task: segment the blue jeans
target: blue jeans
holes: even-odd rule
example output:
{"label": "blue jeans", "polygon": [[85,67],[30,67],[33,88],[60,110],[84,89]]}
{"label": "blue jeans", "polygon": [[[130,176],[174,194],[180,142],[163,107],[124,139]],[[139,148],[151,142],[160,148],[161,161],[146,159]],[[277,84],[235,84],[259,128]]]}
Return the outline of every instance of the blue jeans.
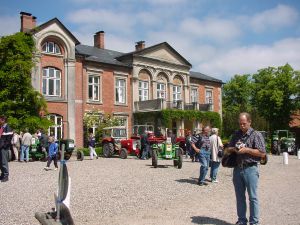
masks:
{"label": "blue jeans", "polygon": [[217,179],[217,175],[220,164],[220,162],[212,161],[211,164],[210,177],[212,181]]}
{"label": "blue jeans", "polygon": [[200,170],[199,183],[204,182],[206,176],[208,171],[209,166],[210,156],[211,152],[204,149],[201,149],[200,153],[199,154],[199,160],[201,167],[200,165]]}
{"label": "blue jeans", "polygon": [[29,146],[25,145],[22,145],[21,148],[21,152],[20,161],[24,161],[24,152],[25,154],[26,160],[28,163],[29,159]]}
{"label": "blue jeans", "polygon": [[150,146],[149,145],[145,145],[143,149],[142,155],[141,159],[147,159],[148,157]]}
{"label": "blue jeans", "polygon": [[246,210],[247,212],[246,198],[245,193],[247,189],[249,198],[250,208],[250,213],[249,224],[259,224],[259,205],[257,191],[259,175],[258,168],[257,166],[252,166],[244,168],[235,167],[233,171],[233,182],[235,190],[236,197],[236,201],[238,220],[239,221],[247,225]]}

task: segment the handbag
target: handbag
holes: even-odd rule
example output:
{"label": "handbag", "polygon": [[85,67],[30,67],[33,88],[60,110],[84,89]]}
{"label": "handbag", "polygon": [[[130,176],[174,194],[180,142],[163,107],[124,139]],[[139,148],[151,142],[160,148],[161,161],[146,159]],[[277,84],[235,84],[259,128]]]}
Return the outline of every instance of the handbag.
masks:
{"label": "handbag", "polygon": [[219,145],[218,141],[219,137],[217,135],[217,145],[218,149],[217,156],[220,158],[224,157],[223,156],[223,150]]}
{"label": "handbag", "polygon": [[221,162],[223,167],[232,168],[237,166],[237,154],[234,148],[226,148],[225,150],[225,154],[223,154],[222,160]]}

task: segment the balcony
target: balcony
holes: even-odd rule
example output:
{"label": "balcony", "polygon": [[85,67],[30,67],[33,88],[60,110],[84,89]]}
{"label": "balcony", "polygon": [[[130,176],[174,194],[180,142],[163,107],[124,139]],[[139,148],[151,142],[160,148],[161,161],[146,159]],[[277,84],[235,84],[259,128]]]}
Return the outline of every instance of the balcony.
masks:
{"label": "balcony", "polygon": [[200,104],[196,102],[185,104],[181,101],[167,101],[163,99],[153,99],[155,100],[138,101],[134,102],[134,111],[137,112],[157,111],[160,111],[164,109],[170,109],[189,110],[210,111],[212,110],[212,105],[210,104]]}

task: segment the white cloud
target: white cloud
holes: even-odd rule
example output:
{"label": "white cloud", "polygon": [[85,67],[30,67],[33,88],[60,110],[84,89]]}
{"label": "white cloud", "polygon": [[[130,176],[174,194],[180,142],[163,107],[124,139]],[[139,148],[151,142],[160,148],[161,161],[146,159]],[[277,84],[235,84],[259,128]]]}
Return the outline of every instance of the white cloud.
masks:
{"label": "white cloud", "polygon": [[78,24],[85,26],[87,23],[89,26],[93,25],[99,27],[94,31],[103,30],[117,30],[120,32],[130,32],[132,28],[136,21],[132,15],[124,13],[119,13],[115,11],[106,10],[82,9],[77,11],[70,13],[67,15],[67,19],[72,22]]}
{"label": "white cloud", "polygon": [[0,19],[0,36],[10,35],[19,31],[20,31],[20,18],[16,16],[1,16]]}
{"label": "white cloud", "polygon": [[186,3],[190,0],[146,0],[149,4],[158,5],[168,5],[181,4]]}
{"label": "white cloud", "polygon": [[267,28],[277,29],[282,27],[289,26],[295,23],[298,17],[298,13],[297,10],[289,6],[280,4],[275,8],[267,10],[257,14],[252,18],[250,18],[250,24],[253,29],[258,32],[262,31]]}
{"label": "white cloud", "polygon": [[272,66],[278,67],[288,63],[296,70],[300,70],[300,38],[290,38],[275,42],[272,46],[260,45],[256,45],[236,48],[231,50],[227,52],[217,52],[215,56],[208,60],[204,62],[194,61],[197,71],[205,73],[209,75],[217,77],[225,81],[231,78],[235,74],[239,74],[256,73],[260,69]]}
{"label": "white cloud", "polygon": [[225,19],[211,18],[207,18],[202,21],[199,20],[195,18],[187,18],[182,21],[180,25],[180,30],[187,33],[187,35],[194,35],[194,37],[199,38],[208,38],[213,39],[220,42],[224,42],[235,38],[239,36],[240,32],[239,28],[235,22],[230,20]]}

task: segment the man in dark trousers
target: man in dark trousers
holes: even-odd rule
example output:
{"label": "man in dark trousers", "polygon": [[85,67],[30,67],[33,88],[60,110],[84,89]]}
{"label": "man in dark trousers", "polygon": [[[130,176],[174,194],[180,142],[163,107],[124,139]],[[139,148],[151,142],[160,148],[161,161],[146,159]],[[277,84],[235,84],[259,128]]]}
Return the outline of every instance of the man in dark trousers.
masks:
{"label": "man in dark trousers", "polygon": [[8,125],[6,116],[1,115],[0,118],[0,161],[1,173],[0,178],[1,182],[6,182],[8,181],[9,173],[8,160],[8,156],[11,146],[11,140],[13,135],[13,131],[12,130]]}
{"label": "man in dark trousers", "polygon": [[146,160],[148,157],[149,152],[150,150],[150,146],[149,137],[151,136],[151,132],[150,131],[146,131],[141,137],[141,147],[142,151],[141,154],[141,158],[142,160]]}
{"label": "man in dark trousers", "polygon": [[238,149],[237,154],[237,165],[233,171],[233,182],[235,190],[237,211],[238,220],[236,224],[241,225],[248,225],[248,220],[246,216],[247,207],[246,200],[246,195],[245,193],[247,189],[249,200],[250,210],[249,225],[259,225],[259,205],[257,192],[259,176],[258,163],[260,161],[261,157],[265,157],[266,153],[265,144],[262,135],[251,127],[251,118],[250,114],[244,112],[239,115],[239,123],[240,129],[233,136],[229,144],[230,147],[235,147]]}

